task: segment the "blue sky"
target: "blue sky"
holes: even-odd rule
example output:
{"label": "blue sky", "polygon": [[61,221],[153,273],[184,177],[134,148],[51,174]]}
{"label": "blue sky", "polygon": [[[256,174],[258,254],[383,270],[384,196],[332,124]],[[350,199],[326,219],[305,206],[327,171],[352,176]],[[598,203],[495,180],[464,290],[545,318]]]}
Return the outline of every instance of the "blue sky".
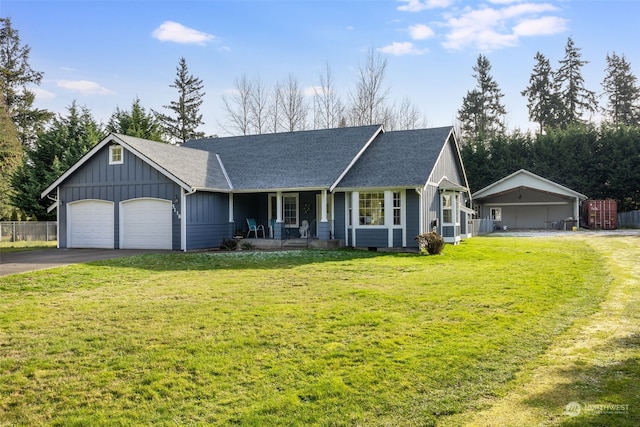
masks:
{"label": "blue sky", "polygon": [[236,77],[260,78],[268,86],[287,79],[291,73],[306,90],[319,84],[319,76],[329,64],[343,102],[355,86],[357,70],[371,48],[388,58],[386,85],[390,90],[390,101],[399,104],[406,96],[422,111],[428,127],[452,125],[465,93],[475,87],[472,70],[479,52],[487,56],[492,66],[492,74],[505,95],[508,128],[533,128],[527,119],[526,99],[519,94],[527,86],[536,51],[542,52],[556,69],[569,36],[589,63],[582,69],[586,86],[600,94],[607,53],[625,54],[635,75],[640,77],[640,0],[577,0],[547,1],[490,0],[477,2],[462,0],[284,0],[114,1],[0,0],[0,17],[10,17],[23,42],[31,47],[31,66],[45,75],[37,91],[36,106],[62,114],[74,100],[88,107],[99,121],[106,122],[116,108],[129,109],[134,98],[139,97],[144,107],[159,110],[178,96],[170,85],[175,78],[179,58],[185,56],[190,72],[203,80],[206,94],[202,108],[205,124],[201,129],[208,134],[227,135],[220,124],[226,122],[221,97],[233,89]]}

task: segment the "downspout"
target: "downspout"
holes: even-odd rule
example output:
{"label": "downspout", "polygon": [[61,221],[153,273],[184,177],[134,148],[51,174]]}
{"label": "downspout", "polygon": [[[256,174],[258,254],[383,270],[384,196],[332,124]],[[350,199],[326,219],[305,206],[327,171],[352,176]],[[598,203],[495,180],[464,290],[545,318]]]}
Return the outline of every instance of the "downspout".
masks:
{"label": "downspout", "polygon": [[[56,210],[56,237],[57,241],[56,244],[56,248],[60,249],[60,240],[59,236],[60,230],[60,213],[61,205],[59,201],[60,199],[59,191],[60,192],[60,186],[56,187],[56,197],[58,201],[58,206]],[[67,247],[68,245],[68,241],[67,243]]]}
{"label": "downspout", "polygon": [[186,223],[187,215],[186,198],[187,196],[195,193],[196,191],[195,189],[191,189],[189,192],[185,192],[184,188],[181,188],[181,204],[180,208],[181,212],[180,214],[181,216],[180,220],[181,230],[181,250],[185,252],[187,251],[187,237],[186,233],[187,229]]}
{"label": "downspout", "polygon": [[[60,202],[59,187],[56,187],[56,197],[54,198],[47,194],[47,198],[55,202],[56,206],[56,248],[60,249],[59,229],[60,231],[60,210],[61,206]],[[48,235],[48,231],[47,229],[47,233]]]}

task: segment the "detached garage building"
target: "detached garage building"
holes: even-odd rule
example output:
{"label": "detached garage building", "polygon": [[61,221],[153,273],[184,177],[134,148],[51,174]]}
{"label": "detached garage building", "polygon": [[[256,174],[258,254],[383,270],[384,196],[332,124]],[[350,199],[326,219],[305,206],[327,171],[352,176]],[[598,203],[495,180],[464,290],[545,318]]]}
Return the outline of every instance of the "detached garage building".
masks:
{"label": "detached garage building", "polygon": [[543,229],[547,228],[556,229],[561,227],[565,224],[579,224],[580,206],[581,201],[586,200],[587,196],[525,170],[522,169],[476,192],[472,196],[479,218],[493,219],[498,228],[519,229]]}

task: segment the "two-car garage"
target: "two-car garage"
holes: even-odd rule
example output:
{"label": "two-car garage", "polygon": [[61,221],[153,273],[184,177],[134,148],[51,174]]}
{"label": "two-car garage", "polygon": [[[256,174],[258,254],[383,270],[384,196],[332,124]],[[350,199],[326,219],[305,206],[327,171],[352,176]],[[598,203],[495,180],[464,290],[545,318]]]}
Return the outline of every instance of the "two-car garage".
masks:
{"label": "two-car garage", "polygon": [[67,205],[67,234],[68,248],[102,248],[113,249],[117,238],[119,249],[172,249],[172,206],[169,200],[153,198],[137,198],[119,202],[118,224],[116,224],[115,203],[110,201],[89,199],[72,202]]}

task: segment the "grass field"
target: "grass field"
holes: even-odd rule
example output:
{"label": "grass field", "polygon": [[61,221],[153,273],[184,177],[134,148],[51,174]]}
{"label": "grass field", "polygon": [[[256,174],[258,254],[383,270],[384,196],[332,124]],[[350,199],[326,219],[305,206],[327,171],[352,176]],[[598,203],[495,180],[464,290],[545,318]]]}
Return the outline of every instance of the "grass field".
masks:
{"label": "grass field", "polygon": [[[525,384],[540,364],[548,363],[548,352],[562,340],[573,339],[608,299],[617,282],[605,253],[580,239],[555,240],[489,237],[472,239],[457,246],[447,246],[442,256],[354,251],[240,252],[229,253],[148,255],[92,263],[0,278],[0,425],[95,425],[418,426],[477,421],[473,416],[509,398],[519,384]],[[624,381],[640,373],[631,361],[607,391],[592,389],[596,403],[614,402],[632,405],[627,412],[604,419],[621,423],[637,421],[638,389]],[[564,410],[552,396],[538,395],[534,405],[555,414]],[[626,345],[637,353],[637,331]],[[636,395],[613,392],[628,385]],[[578,422],[589,417],[563,418],[554,421]]]}
{"label": "grass field", "polygon": [[55,248],[58,242],[54,241],[26,241],[10,242],[4,241],[6,242],[0,242],[0,254],[5,253],[15,252],[40,249]]}

